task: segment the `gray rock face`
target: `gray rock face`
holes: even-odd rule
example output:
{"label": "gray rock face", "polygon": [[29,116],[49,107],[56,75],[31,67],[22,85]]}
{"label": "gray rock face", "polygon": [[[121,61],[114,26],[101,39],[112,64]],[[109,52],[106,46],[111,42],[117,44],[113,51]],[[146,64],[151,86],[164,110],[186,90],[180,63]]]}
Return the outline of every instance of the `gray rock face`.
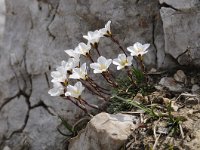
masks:
{"label": "gray rock face", "polygon": [[[0,141],[2,141],[3,145],[7,144],[11,149],[15,149],[19,148],[18,143],[27,144],[34,150],[47,149],[62,149],[60,145],[55,146],[55,143],[60,143],[64,138],[55,129],[61,122],[51,115],[61,115],[68,119],[71,124],[82,115],[82,112],[72,104],[57,97],[51,97],[46,93],[50,87],[50,71],[54,70],[61,60],[66,60],[67,56],[63,50],[68,49],[75,48],[78,43],[84,41],[82,37],[87,31],[102,28],[108,20],[112,20],[112,31],[116,37],[125,48],[136,42],[147,43],[151,44],[149,52],[145,57],[144,60],[148,67],[168,68],[173,67],[179,64],[190,64],[199,65],[200,52],[199,47],[199,30],[200,18],[198,9],[199,1],[164,0],[159,3],[166,3],[172,6],[162,5],[160,10],[158,1],[134,0],[112,0],[108,1],[104,0],[42,0],[35,1],[31,0],[5,0],[6,4],[6,19],[4,36],[3,41],[3,48],[0,48],[0,122]],[[107,39],[101,41],[99,48],[103,51],[103,55],[107,57],[115,58],[119,52],[117,46]],[[93,96],[85,94],[88,99],[93,101]],[[47,136],[47,132],[51,132],[51,136],[46,139],[43,136]],[[51,124],[50,129],[44,128]],[[0,0],[0,7],[3,7],[2,2]],[[3,140],[6,136],[7,140]],[[190,50],[186,51],[187,47]],[[7,122],[10,124],[8,127]],[[36,124],[37,121],[40,125]],[[40,111],[41,117],[39,115]]]}
{"label": "gray rock face", "polygon": [[113,150],[120,149],[120,148],[124,143],[127,139],[130,134],[137,128],[137,125],[132,122],[138,122],[138,120],[135,116],[120,114],[112,115],[105,113],[100,113],[92,118],[90,122],[87,124],[87,128],[80,132],[78,136],[74,138],[70,141],[69,149],[72,150],[80,150],[78,149],[87,150],[93,149],[98,150]]}
{"label": "gray rock face", "polygon": [[163,26],[165,42],[165,51],[166,53],[171,55],[173,58],[177,60],[180,65],[191,65],[200,66],[200,44],[199,46],[200,40],[200,28],[199,30],[200,22],[200,2],[197,0],[160,0],[161,3],[164,3],[168,5],[168,7],[162,7],[160,11],[161,16],[163,21]]}
{"label": "gray rock face", "polygon": [[159,0],[162,5],[164,3],[171,6],[177,9],[190,9],[198,5],[199,5],[199,0]]}
{"label": "gray rock face", "polygon": [[5,20],[5,4],[4,0],[0,0],[0,45],[2,45],[2,41],[4,28]]}
{"label": "gray rock face", "polygon": [[[1,109],[1,113],[0,120],[1,120],[0,133],[7,131],[6,135],[9,137],[11,136],[13,132],[16,132],[22,128],[23,128],[24,124],[25,121],[26,123],[27,118],[28,106],[27,106],[25,98],[21,96],[22,97],[16,98],[15,98]],[[21,108],[20,110],[18,109],[19,107]],[[16,119],[17,118],[19,119]]]}

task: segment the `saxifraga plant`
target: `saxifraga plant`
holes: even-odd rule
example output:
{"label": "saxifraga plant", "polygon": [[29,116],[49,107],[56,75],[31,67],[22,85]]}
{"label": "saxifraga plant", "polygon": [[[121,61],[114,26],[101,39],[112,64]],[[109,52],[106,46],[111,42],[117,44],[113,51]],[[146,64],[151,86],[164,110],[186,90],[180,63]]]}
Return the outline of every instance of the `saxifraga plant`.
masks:
{"label": "saxifraga plant", "polygon": [[[89,114],[87,107],[102,111],[98,106],[90,103],[81,95],[85,88],[90,92],[95,95],[101,100],[105,101],[109,101],[112,94],[111,90],[117,91],[117,95],[121,89],[120,84],[115,78],[109,69],[112,64],[117,66],[117,70],[124,71],[128,75],[124,78],[127,78],[129,85],[128,84],[129,89],[122,92],[129,97],[129,93],[136,93],[137,91],[142,89],[141,86],[143,87],[147,86],[147,77],[145,73],[145,69],[142,58],[148,51],[150,44],[146,44],[142,45],[141,43],[137,42],[132,46],[127,47],[127,51],[121,46],[118,40],[116,40],[111,31],[110,27],[111,21],[108,21],[105,26],[106,27],[99,30],[89,31],[88,34],[83,36],[87,41],[87,45],[81,41],[75,49],[64,50],[70,57],[67,61],[62,61],[60,66],[57,67],[56,70],[51,72],[53,87],[48,93],[52,96],[59,96],[66,100],[70,101],[85,112],[85,113]],[[108,59],[101,55],[98,46],[100,38],[104,37],[110,39],[113,43],[117,44],[122,53],[118,55],[116,59]],[[111,87],[110,90],[107,89],[98,84],[91,76],[88,70],[88,65],[92,69],[94,74],[101,74],[107,84]],[[91,54],[91,50],[95,50],[99,56],[96,62]],[[87,58],[91,63],[89,64],[81,62],[81,57]],[[134,58],[139,65],[139,69],[134,68],[133,63],[132,64]],[[70,84],[74,82],[73,80],[78,81],[73,85]],[[130,52],[130,54],[127,53]]]}

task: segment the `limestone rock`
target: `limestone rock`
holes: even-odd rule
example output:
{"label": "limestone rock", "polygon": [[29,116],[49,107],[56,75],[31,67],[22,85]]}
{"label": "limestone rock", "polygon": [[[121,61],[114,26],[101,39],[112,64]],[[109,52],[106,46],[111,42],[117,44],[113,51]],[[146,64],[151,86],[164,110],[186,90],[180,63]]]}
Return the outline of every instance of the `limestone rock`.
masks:
{"label": "limestone rock", "polygon": [[174,75],[174,79],[178,82],[185,83],[187,79],[187,77],[183,71],[181,70],[177,70],[177,71]]}
{"label": "limestone rock", "polygon": [[78,136],[74,138],[70,141],[69,149],[72,150],[76,150],[80,149],[85,150],[93,149],[98,150],[115,150],[120,148],[127,139],[128,137],[132,132],[134,130],[137,128],[137,125],[132,122],[138,122],[138,120],[135,116],[120,114],[113,115],[105,113],[101,113],[93,117],[86,127],[86,129],[82,130],[82,132],[78,134]]}
{"label": "limestone rock", "polygon": [[200,29],[198,28],[200,25],[200,13],[199,11],[200,1],[196,0],[160,0],[160,3],[164,3],[168,5],[168,7],[163,6],[160,10],[161,17],[163,22],[163,26],[165,43],[165,52],[170,55],[182,65],[191,65],[199,66],[200,58],[200,50],[199,52],[200,44],[199,46],[200,41],[199,37]]}
{"label": "limestone rock", "polygon": [[170,6],[175,8],[178,9],[189,9],[194,7],[198,5],[199,5],[199,0],[159,0],[161,4],[166,3],[164,4],[170,5]]}
{"label": "limestone rock", "polygon": [[[5,105],[0,111],[1,111],[0,116],[0,123],[1,121],[0,130],[0,134],[2,134],[7,137],[9,137],[13,134],[12,133],[22,129],[25,123],[27,116],[28,110],[28,106],[27,106],[25,98],[22,96],[18,98],[17,97],[15,98],[10,102],[6,104]],[[5,132],[6,131],[8,132]]]}
{"label": "limestone rock", "polygon": [[174,78],[170,77],[164,77],[160,80],[159,84],[163,86],[168,88],[170,91],[177,92],[181,92],[183,90],[183,86],[175,81]]}
{"label": "limestone rock", "polygon": [[[28,138],[28,142],[31,143],[31,144],[33,150],[46,149],[50,150],[61,149],[62,145],[63,145],[61,141],[63,140],[63,136],[61,134],[57,134],[57,125],[60,124],[60,121],[57,116],[53,116],[46,110],[41,107],[37,107],[39,108],[32,109],[30,112],[29,121],[28,120],[25,130],[24,128],[24,132]],[[40,140],[35,140],[35,139],[39,139]]]}
{"label": "limestone rock", "polygon": [[2,41],[4,29],[5,19],[5,6],[4,2],[5,4],[4,0],[0,0],[0,47],[2,45]]}
{"label": "limestone rock", "polygon": [[12,150],[7,146],[6,146],[2,149],[5,150]]}
{"label": "limestone rock", "polygon": [[200,92],[200,88],[199,85],[195,84],[193,85],[191,90],[193,94],[197,93],[200,93],[199,90]]}

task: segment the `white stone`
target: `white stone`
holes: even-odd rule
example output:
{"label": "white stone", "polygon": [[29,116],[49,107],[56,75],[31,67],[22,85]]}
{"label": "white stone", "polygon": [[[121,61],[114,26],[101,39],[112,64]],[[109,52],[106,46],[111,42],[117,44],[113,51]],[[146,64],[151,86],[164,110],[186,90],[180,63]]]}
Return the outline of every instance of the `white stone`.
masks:
{"label": "white stone", "polygon": [[90,122],[87,124],[86,129],[82,130],[75,138],[71,139],[69,147],[69,150],[80,150],[78,149],[85,150],[93,149],[98,150],[115,150],[120,148],[124,143],[127,139],[130,134],[137,128],[137,125],[132,122],[138,122],[138,119],[134,116],[122,114],[111,115],[111,114],[104,113],[100,113],[92,118]]}
{"label": "white stone", "polygon": [[12,150],[7,146],[6,146],[2,149],[5,150]]}
{"label": "white stone", "polygon": [[165,87],[166,87],[171,91],[177,92],[181,92],[183,89],[182,85],[175,82],[177,81],[173,80],[175,79],[171,77],[164,77],[160,80],[159,84]]}
{"label": "white stone", "polygon": [[197,94],[200,89],[199,85],[195,84],[192,86],[191,92],[192,90],[192,94],[193,92],[195,94],[196,92]]}

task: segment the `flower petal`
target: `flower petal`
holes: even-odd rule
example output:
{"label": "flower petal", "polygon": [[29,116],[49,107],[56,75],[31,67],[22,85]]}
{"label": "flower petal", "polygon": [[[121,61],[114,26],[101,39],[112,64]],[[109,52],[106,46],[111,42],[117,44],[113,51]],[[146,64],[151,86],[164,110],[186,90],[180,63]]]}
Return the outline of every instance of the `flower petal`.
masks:
{"label": "flower petal", "polygon": [[144,51],[148,49],[150,45],[151,44],[144,44],[143,47]]}

